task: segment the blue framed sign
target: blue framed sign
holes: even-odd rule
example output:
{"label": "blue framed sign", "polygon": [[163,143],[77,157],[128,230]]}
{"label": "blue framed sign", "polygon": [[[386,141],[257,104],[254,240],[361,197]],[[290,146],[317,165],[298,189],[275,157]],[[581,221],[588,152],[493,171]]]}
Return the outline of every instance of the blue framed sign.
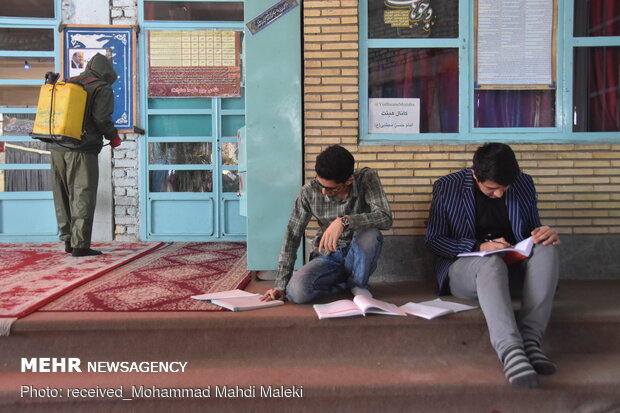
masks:
{"label": "blue framed sign", "polygon": [[265,28],[290,11],[300,4],[296,0],[282,0],[247,23],[247,26],[251,34],[254,35]]}
{"label": "blue framed sign", "polygon": [[133,132],[136,120],[136,66],[135,61],[136,31],[133,26],[100,26],[66,25],[62,27],[63,32],[62,63],[63,79],[79,75],[84,69],[89,61],[95,54],[100,53],[111,59],[118,78],[112,86],[114,93],[114,111],[112,116],[116,128],[122,133]]}

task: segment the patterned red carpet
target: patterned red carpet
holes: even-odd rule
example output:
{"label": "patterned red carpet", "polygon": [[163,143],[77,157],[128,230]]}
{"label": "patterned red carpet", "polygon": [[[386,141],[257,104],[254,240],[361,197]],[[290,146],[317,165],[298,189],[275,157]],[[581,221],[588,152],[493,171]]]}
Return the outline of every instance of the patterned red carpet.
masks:
{"label": "patterned red carpet", "polygon": [[93,248],[103,250],[103,255],[87,257],[74,257],[64,252],[64,243],[13,244],[0,244],[0,317],[7,318],[23,317],[58,296],[74,288],[157,248],[163,243],[141,242],[114,242],[93,244]]}
{"label": "patterned red carpet", "polygon": [[208,292],[214,292],[246,287],[250,279],[250,273],[246,270],[245,243],[169,243],[150,254],[117,269],[70,292],[44,307],[40,311],[192,311],[219,310],[219,307],[191,299],[190,296]]}

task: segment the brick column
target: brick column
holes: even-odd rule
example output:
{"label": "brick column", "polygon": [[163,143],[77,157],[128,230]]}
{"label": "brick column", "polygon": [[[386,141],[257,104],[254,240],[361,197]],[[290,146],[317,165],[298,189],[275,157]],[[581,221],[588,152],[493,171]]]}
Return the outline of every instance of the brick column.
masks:
{"label": "brick column", "polygon": [[[139,230],[140,220],[139,205],[139,177],[140,165],[138,153],[138,142],[140,135],[130,133],[120,135],[123,141],[120,147],[113,150],[112,168],[112,176],[114,203],[114,239],[121,241],[134,241],[140,239]],[[137,25],[137,0],[112,0],[110,11],[112,23],[116,25]]]}

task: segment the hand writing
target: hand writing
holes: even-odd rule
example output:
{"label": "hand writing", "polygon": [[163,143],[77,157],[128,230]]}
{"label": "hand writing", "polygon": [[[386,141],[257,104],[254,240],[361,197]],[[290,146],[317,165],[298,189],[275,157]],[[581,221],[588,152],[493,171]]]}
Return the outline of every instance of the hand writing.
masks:
{"label": "hand writing", "polygon": [[480,244],[480,251],[490,251],[505,248],[509,248],[513,246],[502,237],[486,241]]}

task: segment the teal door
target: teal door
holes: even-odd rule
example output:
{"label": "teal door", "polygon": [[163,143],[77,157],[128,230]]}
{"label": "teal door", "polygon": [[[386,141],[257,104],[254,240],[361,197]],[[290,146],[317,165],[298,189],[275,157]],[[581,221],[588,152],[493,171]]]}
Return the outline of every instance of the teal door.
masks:
{"label": "teal door", "polygon": [[147,162],[146,207],[147,239],[160,240],[232,240],[245,239],[245,218],[239,214],[239,187],[237,131],[244,125],[244,96],[236,98],[149,98],[146,143]]}
{"label": "teal door", "polygon": [[[246,218],[240,215],[238,152],[237,132],[245,123],[245,90],[242,74],[227,83],[227,68],[233,63],[235,73],[240,73],[242,59],[244,1],[198,0],[189,1],[169,0],[138,0],[140,31],[140,65],[141,122],[147,134],[140,141],[141,164],[140,189],[140,209],[141,237],[146,240],[179,241],[210,241],[223,240],[246,241]],[[201,91],[217,89],[222,84],[235,86],[238,90],[223,92],[205,93]],[[182,89],[200,89],[200,94],[176,93]],[[213,82],[205,82],[205,72],[211,73]]]}
{"label": "teal door", "polygon": [[[273,270],[277,268],[278,258],[291,211],[302,183],[303,159],[302,147],[303,143],[302,73],[301,2],[287,2],[278,6],[278,11],[289,6],[288,12],[256,34],[251,34],[246,25],[246,97],[247,175],[244,188],[247,195],[248,236],[247,245],[247,256],[248,268],[255,270]],[[272,15],[274,0],[252,0],[245,3],[246,24]],[[302,249],[298,254],[298,264],[302,263]]]}

